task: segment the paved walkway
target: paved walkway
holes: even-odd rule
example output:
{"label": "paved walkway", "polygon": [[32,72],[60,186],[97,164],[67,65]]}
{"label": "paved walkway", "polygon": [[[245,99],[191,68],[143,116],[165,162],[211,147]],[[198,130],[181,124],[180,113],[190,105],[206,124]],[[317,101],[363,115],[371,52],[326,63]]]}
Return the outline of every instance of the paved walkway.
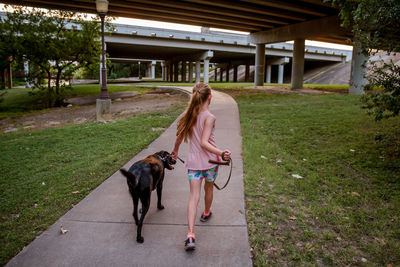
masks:
{"label": "paved walkway", "polygon": [[[242,157],[241,156],[241,140],[238,108],[234,100],[226,94],[213,91],[213,99],[210,109],[217,116],[216,133],[216,141],[221,148],[230,148],[234,165],[231,183],[222,191],[214,191],[213,218],[206,223],[199,222],[199,216],[204,207],[203,198],[200,202],[195,232],[197,249],[193,252],[185,252],[183,248],[187,230],[186,207],[189,194],[189,187],[184,167],[179,161],[174,171],[166,171],[163,195],[164,210],[160,211],[156,209],[156,192],[152,193],[152,203],[143,228],[144,244],[136,243],[136,228],[132,216],[132,204],[125,178],[119,172],[115,173],[60,219],[9,262],[7,266],[203,266],[252,266],[250,255],[244,206]],[[134,162],[160,150],[171,150],[175,139],[176,122],[146,149],[134,156],[124,167],[128,168]],[[222,166],[219,178],[220,185],[228,175],[228,168]],[[182,144],[179,156],[185,157],[188,150],[188,144]],[[60,224],[70,232],[64,235],[60,234]],[[181,86],[179,90],[191,90]]]}

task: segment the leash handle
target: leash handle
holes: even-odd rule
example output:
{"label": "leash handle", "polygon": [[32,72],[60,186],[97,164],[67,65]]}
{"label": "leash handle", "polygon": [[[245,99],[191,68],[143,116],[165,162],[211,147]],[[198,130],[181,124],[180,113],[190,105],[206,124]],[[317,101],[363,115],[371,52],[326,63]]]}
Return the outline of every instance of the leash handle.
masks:
{"label": "leash handle", "polygon": [[[216,189],[221,190],[225,188],[228,184],[230,180],[232,172],[233,164],[232,159],[228,160],[230,161],[223,162],[219,162],[219,164],[217,161],[217,164],[224,165],[230,165],[230,170],[228,178],[225,184],[221,187],[220,187],[215,183],[215,179],[214,182],[214,186]],[[210,160],[209,162],[211,163],[215,162]]]}

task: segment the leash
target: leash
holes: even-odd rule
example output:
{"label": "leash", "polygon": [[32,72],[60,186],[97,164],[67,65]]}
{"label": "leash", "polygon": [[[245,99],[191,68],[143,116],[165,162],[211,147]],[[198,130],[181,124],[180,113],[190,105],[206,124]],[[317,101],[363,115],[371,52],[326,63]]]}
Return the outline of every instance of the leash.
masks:
{"label": "leash", "polygon": [[214,181],[214,187],[215,187],[219,190],[221,190],[225,188],[228,184],[230,180],[232,172],[233,164],[232,159],[231,159],[227,161],[219,161],[209,160],[209,163],[221,165],[225,165],[229,166],[230,164],[230,170],[229,175],[226,182],[222,188],[219,187],[215,182],[216,178]]}
{"label": "leash", "polygon": [[[222,188],[215,183],[216,178],[214,181],[214,187],[215,187],[219,190],[221,190],[225,188],[228,184],[231,178],[232,170],[233,166],[233,162],[231,158],[230,160],[226,161],[219,161],[209,160],[209,163],[213,164],[230,166],[230,171],[226,182]],[[176,157],[184,164],[185,162],[180,157]],[[222,157],[223,159],[223,154]]]}

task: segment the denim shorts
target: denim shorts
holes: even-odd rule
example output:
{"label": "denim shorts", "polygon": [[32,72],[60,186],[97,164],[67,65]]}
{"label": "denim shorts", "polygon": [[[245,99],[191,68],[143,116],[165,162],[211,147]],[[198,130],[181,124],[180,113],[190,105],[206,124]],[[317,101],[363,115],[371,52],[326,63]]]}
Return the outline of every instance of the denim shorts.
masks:
{"label": "denim shorts", "polygon": [[215,167],[207,170],[194,170],[188,169],[188,179],[189,181],[194,180],[200,180],[204,179],[208,182],[213,182],[217,176],[218,172],[218,166]]}

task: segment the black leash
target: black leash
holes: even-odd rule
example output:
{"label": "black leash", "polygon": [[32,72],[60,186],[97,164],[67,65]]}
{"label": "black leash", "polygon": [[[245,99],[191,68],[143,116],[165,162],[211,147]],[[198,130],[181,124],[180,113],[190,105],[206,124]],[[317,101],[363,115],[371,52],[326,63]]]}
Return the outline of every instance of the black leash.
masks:
{"label": "black leash", "polygon": [[[221,190],[225,188],[228,184],[230,180],[232,172],[233,164],[232,159],[231,159],[227,161],[219,161],[209,160],[209,163],[220,165],[224,165],[229,166],[230,164],[230,170],[229,175],[226,182],[222,188],[217,185],[214,179],[214,186],[219,190]],[[176,157],[184,164],[185,162],[180,157]]]}

